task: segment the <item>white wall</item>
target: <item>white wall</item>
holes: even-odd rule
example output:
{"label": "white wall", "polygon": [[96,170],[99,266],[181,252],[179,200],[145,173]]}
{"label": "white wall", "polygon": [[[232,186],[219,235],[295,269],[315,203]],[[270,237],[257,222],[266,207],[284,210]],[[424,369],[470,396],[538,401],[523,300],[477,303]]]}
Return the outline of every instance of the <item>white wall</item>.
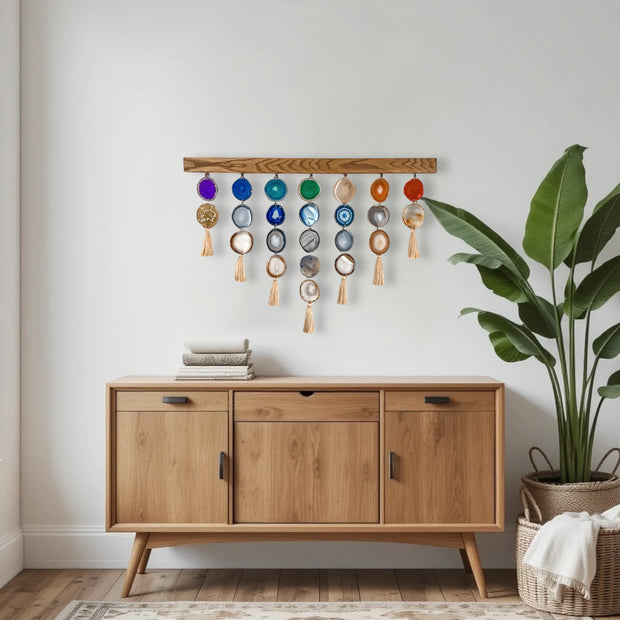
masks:
{"label": "white wall", "polygon": [[[170,374],[179,366],[183,340],[192,335],[250,337],[259,374],[487,374],[507,382],[507,533],[480,537],[485,566],[511,566],[519,476],[528,469],[526,449],[535,442],[556,455],[550,390],[536,362],[508,366],[498,361],[473,318],[456,319],[462,306],[502,307],[480,284],[473,269],[452,267],[445,258],[462,247],[429,217],[419,233],[421,260],[406,259],[408,233],[400,221],[403,177],[391,177],[392,247],[385,259],[386,286],[372,287],[373,258],[367,247],[370,178],[356,177],[356,272],[349,282],[349,306],[335,305],[339,279],[334,272],[332,177],[322,177],[321,300],[315,305],[316,334],[302,335],[304,305],[297,296],[300,225],[294,189],[300,177],[292,177],[287,220],[289,272],[282,282],[280,308],[267,307],[264,177],[253,175],[256,249],[246,258],[247,283],[233,282],[235,257],[229,250],[232,175],[219,175],[221,221],[214,230],[215,257],[201,259],[202,229],[195,221],[197,176],[182,172],[182,156],[437,156],[440,172],[425,179],[427,195],[470,208],[519,246],[531,195],[553,161],[572,143],[584,143],[591,194],[596,200],[618,182],[618,74],[620,5],[612,0],[494,1],[348,0],[303,2],[266,2],[23,0],[23,391],[23,515],[27,566],[124,566],[130,537],[103,534],[105,469],[104,382],[125,374]],[[458,566],[458,553],[393,545],[303,545],[278,543],[157,551],[154,566]],[[606,408],[596,454],[619,441],[620,419]],[[606,327],[619,308],[615,301],[602,314]]]}
{"label": "white wall", "polygon": [[20,525],[20,417],[19,411],[20,315],[19,245],[20,233],[20,86],[19,69],[20,47],[20,9],[19,0],[0,0],[0,393],[1,397],[0,414],[0,587],[23,568],[23,540]]}

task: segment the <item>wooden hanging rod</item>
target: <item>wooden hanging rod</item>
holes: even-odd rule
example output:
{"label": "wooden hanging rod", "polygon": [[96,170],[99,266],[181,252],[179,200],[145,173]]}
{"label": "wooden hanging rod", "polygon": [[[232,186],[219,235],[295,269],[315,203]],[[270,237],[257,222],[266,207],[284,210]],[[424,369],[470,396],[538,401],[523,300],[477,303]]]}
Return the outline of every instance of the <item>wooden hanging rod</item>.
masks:
{"label": "wooden hanging rod", "polygon": [[208,158],[186,157],[184,161],[184,171],[189,172],[212,173],[216,172],[253,173],[278,173],[350,174],[411,173],[436,173],[436,158],[256,158]]}

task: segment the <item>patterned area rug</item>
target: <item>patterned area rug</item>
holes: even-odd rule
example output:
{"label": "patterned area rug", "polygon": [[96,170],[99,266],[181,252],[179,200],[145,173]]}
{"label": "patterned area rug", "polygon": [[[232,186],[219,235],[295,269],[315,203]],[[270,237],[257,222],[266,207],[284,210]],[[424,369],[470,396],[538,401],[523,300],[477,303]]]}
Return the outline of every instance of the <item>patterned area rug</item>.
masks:
{"label": "patterned area rug", "polygon": [[403,603],[394,602],[386,603],[244,603],[222,602],[170,602],[166,603],[144,602],[96,602],[72,601],[56,620],[226,620],[427,620],[465,620],[469,619],[486,620],[552,620],[566,617],[534,610],[524,604],[514,603],[428,603],[419,602]]}

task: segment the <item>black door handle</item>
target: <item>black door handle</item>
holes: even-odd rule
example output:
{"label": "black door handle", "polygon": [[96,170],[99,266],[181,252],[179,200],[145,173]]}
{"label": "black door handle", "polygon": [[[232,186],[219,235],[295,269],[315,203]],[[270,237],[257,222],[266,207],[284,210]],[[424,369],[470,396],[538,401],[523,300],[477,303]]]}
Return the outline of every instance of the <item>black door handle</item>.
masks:
{"label": "black door handle", "polygon": [[445,404],[449,402],[450,402],[450,398],[447,396],[425,396],[425,398],[424,402],[428,404]]}
{"label": "black door handle", "polygon": [[395,454],[392,450],[389,453],[389,477],[390,479],[394,479],[395,466]]}
{"label": "black door handle", "polygon": [[226,457],[225,452],[221,451],[219,455],[219,479],[222,480],[224,479],[225,457]]}
{"label": "black door handle", "polygon": [[163,396],[162,399],[162,403],[169,404],[184,404],[188,402],[188,397],[186,396]]}

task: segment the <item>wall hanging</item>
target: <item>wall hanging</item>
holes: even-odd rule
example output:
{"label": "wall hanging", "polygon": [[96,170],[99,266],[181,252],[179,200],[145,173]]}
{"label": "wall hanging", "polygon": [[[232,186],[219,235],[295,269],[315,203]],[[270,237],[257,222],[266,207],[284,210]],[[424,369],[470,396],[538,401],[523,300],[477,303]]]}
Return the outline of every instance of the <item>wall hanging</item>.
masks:
{"label": "wall hanging", "polygon": [[299,236],[299,243],[304,253],[300,261],[300,271],[303,278],[299,290],[301,299],[307,304],[303,331],[310,334],[314,331],[312,306],[320,297],[319,284],[315,279],[320,270],[320,259],[315,253],[320,244],[320,235],[314,228],[320,217],[319,206],[315,201],[321,193],[321,183],[313,176],[320,174],[342,174],[333,187],[333,195],[337,202],[333,217],[340,228],[334,239],[337,255],[334,261],[334,269],[341,278],[337,301],[341,305],[348,304],[347,279],[355,270],[355,258],[349,253],[355,240],[349,228],[356,214],[350,204],[356,193],[355,184],[349,176],[353,174],[371,174],[380,175],[371,183],[370,194],[374,203],[368,210],[367,219],[375,229],[369,237],[370,250],[376,255],[373,285],[384,285],[383,256],[390,246],[390,237],[384,229],[390,218],[390,211],[384,203],[388,198],[390,186],[384,174],[414,174],[403,188],[404,195],[411,202],[404,207],[402,214],[403,223],[410,229],[408,256],[417,259],[419,255],[415,231],[424,222],[424,211],[419,202],[424,193],[423,183],[416,175],[436,173],[436,158],[202,158],[186,157],[184,161],[184,171],[204,174],[197,186],[198,195],[205,201],[197,210],[197,221],[206,229],[201,256],[213,256],[213,242],[210,231],[218,222],[219,211],[213,202],[218,192],[218,186],[211,173],[236,173],[241,175],[232,183],[232,194],[239,203],[232,211],[232,221],[238,229],[230,239],[231,249],[238,254],[235,271],[235,281],[246,281],[243,257],[254,247],[254,238],[248,229],[253,221],[252,209],[245,203],[252,196],[252,185],[244,175],[253,173],[274,175],[264,185],[264,193],[270,203],[265,217],[272,228],[267,235],[266,246],[272,254],[267,261],[266,270],[272,281],[268,302],[270,306],[279,306],[279,279],[287,272],[287,262],[281,254],[285,248],[287,240],[282,225],[285,219],[285,211],[281,202],[287,194],[287,185],[279,174],[307,174],[299,183],[296,191],[303,202],[299,210],[299,217],[305,228]]}

